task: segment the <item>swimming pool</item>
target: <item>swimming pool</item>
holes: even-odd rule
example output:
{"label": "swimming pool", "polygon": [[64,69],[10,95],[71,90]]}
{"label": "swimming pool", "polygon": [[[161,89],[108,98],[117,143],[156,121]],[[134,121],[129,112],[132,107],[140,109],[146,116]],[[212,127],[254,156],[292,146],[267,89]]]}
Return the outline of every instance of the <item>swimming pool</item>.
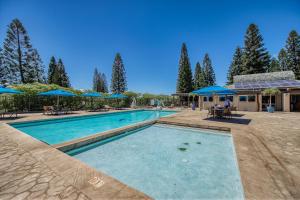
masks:
{"label": "swimming pool", "polygon": [[19,130],[31,136],[49,144],[53,145],[92,135],[98,133],[106,131],[113,129],[122,127],[140,122],[148,120],[151,120],[176,113],[175,111],[167,111],[138,110],[134,111],[130,111],[111,113],[94,115],[75,117],[70,117],[58,119],[44,120],[29,122],[11,123],[10,125]]}
{"label": "swimming pool", "polygon": [[230,134],[205,130],[179,127],[166,125],[152,125],[92,144],[67,152],[68,154],[97,169],[150,196],[155,199],[244,199],[243,190],[236,158],[232,136]]}

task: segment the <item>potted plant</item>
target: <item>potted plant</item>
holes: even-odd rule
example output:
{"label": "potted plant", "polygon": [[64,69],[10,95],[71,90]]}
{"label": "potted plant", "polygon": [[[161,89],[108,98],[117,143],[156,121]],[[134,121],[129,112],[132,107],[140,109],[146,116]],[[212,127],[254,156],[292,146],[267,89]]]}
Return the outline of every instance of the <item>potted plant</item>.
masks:
{"label": "potted plant", "polygon": [[273,113],[274,111],[274,106],[273,108],[271,104],[272,98],[271,99],[272,95],[275,95],[280,93],[280,90],[277,88],[269,88],[267,90],[266,88],[263,92],[262,91],[263,95],[269,95],[269,106],[267,106],[267,110],[269,113]]}

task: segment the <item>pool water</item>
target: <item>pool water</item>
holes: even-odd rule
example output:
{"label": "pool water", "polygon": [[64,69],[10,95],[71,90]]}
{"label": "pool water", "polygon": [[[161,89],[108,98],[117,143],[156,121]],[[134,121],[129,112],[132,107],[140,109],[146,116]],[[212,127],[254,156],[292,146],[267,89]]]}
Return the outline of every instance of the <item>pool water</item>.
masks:
{"label": "pool water", "polygon": [[13,123],[9,125],[33,137],[52,145],[65,142],[76,139],[92,135],[98,133],[125,126],[144,121],[156,119],[165,116],[176,113],[175,111],[162,111],[140,110],[135,111],[129,111],[88,116],[71,117],[60,119],[42,120],[33,122],[29,122]]}
{"label": "pool water", "polygon": [[155,199],[244,199],[243,191],[233,143],[232,137],[229,133],[213,132],[204,130],[162,125],[154,125],[128,132],[118,136],[67,152],[70,155],[138,190],[141,191]]}

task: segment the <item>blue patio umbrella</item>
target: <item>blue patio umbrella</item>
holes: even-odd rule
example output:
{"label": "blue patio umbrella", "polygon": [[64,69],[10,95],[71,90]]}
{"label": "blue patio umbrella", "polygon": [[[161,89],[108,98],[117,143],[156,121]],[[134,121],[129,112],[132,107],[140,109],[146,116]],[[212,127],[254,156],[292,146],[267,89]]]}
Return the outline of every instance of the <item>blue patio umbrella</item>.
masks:
{"label": "blue patio umbrella", "polygon": [[192,93],[195,94],[202,96],[220,95],[233,95],[237,93],[235,90],[234,90],[219,86],[210,86],[208,87],[202,88],[198,90],[193,91]]}
{"label": "blue patio umbrella", "polygon": [[[20,94],[24,92],[21,92],[21,91],[10,88],[0,87],[0,94]],[[4,106],[5,107],[5,111],[8,109]],[[5,96],[5,100],[6,102],[6,98]]]}
{"label": "blue patio umbrella", "polygon": [[102,97],[102,95],[100,93],[96,92],[88,92],[90,93],[85,93],[80,96],[89,97]]}
{"label": "blue patio umbrella", "polygon": [[120,99],[127,98],[127,96],[122,94],[116,93],[117,94],[113,94],[105,98],[114,99]]}
{"label": "blue patio umbrella", "polygon": [[62,96],[67,96],[71,97],[72,96],[76,96],[76,95],[70,92],[63,90],[49,90],[51,91],[43,92],[42,92],[37,95],[44,96],[57,96],[57,107],[59,107],[59,97]]}
{"label": "blue patio umbrella", "polygon": [[202,88],[198,90],[193,91],[193,92],[191,93],[196,94],[200,96],[212,96],[217,95],[221,96],[228,95],[233,95],[237,93],[235,90],[234,90],[219,86],[207,86],[209,87]]}
{"label": "blue patio umbrella", "polygon": [[111,99],[116,99],[117,101],[118,106],[119,105],[119,101],[117,100],[122,99],[127,98],[127,96],[119,93],[114,93],[116,94],[112,94],[109,96],[104,98]]}
{"label": "blue patio umbrella", "polygon": [[9,88],[2,88],[1,86],[0,90],[0,94],[21,94],[22,92],[21,91]]}
{"label": "blue patio umbrella", "polygon": [[93,108],[93,102],[92,98],[95,97],[102,97],[102,95],[100,93],[96,92],[88,92],[90,93],[85,93],[80,96],[86,97],[90,97],[91,99],[91,105]]}

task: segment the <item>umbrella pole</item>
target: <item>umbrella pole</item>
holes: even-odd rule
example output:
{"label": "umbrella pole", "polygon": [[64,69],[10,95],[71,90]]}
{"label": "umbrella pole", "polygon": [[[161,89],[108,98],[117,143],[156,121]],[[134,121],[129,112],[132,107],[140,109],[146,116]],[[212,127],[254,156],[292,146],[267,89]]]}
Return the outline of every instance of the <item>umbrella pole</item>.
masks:
{"label": "umbrella pole", "polygon": [[57,109],[59,109],[59,96],[57,96]]}

